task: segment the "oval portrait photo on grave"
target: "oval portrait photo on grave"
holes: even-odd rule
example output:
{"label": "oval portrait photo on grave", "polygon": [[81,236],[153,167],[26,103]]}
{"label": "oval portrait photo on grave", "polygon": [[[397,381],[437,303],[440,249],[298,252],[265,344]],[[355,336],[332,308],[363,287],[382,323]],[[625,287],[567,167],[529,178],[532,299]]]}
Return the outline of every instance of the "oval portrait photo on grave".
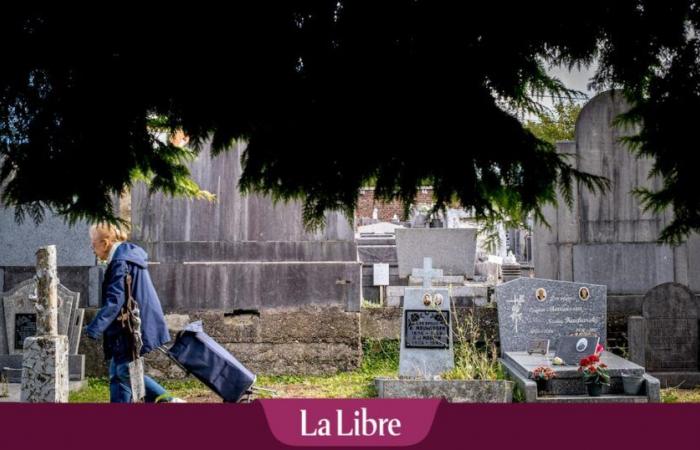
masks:
{"label": "oval portrait photo on grave", "polygon": [[583,301],[587,301],[590,297],[590,292],[588,288],[586,287],[581,287],[579,290],[579,298]]}
{"label": "oval portrait photo on grave", "polygon": [[536,297],[539,302],[542,302],[546,300],[547,294],[546,290],[543,288],[538,288],[536,291]]}
{"label": "oval portrait photo on grave", "polygon": [[584,352],[588,346],[588,341],[586,338],[582,338],[578,340],[576,344],[576,348],[577,352]]}

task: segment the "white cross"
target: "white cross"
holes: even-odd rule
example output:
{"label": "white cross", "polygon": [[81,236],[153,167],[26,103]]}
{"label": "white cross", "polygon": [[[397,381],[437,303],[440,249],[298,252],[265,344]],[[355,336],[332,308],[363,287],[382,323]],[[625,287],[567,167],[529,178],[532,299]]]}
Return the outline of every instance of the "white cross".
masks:
{"label": "white cross", "polygon": [[423,281],[423,289],[428,289],[432,288],[431,283],[432,278],[442,277],[444,272],[440,269],[432,269],[432,257],[424,257],[422,269],[412,269],[412,276],[417,277],[422,277]]}

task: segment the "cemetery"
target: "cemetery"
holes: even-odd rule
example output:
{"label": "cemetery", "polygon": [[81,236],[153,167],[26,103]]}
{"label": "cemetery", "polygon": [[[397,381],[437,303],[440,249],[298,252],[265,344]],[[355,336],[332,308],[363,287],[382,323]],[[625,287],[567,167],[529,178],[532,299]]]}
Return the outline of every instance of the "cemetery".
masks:
{"label": "cemetery", "polygon": [[[148,269],[161,302],[172,338],[198,320],[205,332],[255,374],[263,397],[330,397],[443,398],[451,402],[614,403],[648,403],[697,394],[700,383],[700,239],[695,235],[676,247],[656,242],[671,213],[646,212],[629,192],[640,187],[659,187],[660,179],[644,177],[653,161],[632,156],[618,139],[632,131],[613,127],[609,120],[630,106],[609,91],[589,100],[578,118],[575,140],[557,143],[557,152],[571,156],[578,168],[609,177],[612,190],[604,195],[592,195],[583,185],[575,185],[572,204],[546,205],[543,212],[549,226],[535,222],[530,242],[524,230],[499,229],[499,246],[486,245],[479,223],[455,206],[436,218],[415,207],[411,215],[380,222],[378,211],[360,224],[338,212],[327,213],[324,228],[311,231],[304,227],[300,203],[278,203],[260,194],[243,195],[238,188],[245,143],[235,143],[229,151],[212,156],[209,146],[188,165],[199,186],[217,196],[211,203],[150,193],[145,184],[114,200],[114,207],[130,224],[130,239],[148,252]],[[15,223],[11,209],[1,209],[0,220],[0,401],[50,402],[107,401],[107,369],[100,344],[82,333],[99,311],[105,267],[97,263],[90,247],[87,221],[70,227],[54,216],[39,225]],[[218,402],[216,397],[163,354],[154,351],[145,358],[145,371],[191,402]]]}

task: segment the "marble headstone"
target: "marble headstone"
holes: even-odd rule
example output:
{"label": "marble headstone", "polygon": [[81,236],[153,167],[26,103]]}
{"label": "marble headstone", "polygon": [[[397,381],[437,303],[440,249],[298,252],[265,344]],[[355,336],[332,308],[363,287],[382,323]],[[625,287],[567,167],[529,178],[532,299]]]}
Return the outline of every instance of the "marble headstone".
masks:
{"label": "marble headstone", "polygon": [[406,287],[405,292],[401,328],[401,341],[399,371],[399,376],[406,377],[425,378],[430,379],[454,368],[454,358],[453,339],[451,331],[450,301],[448,289],[444,288],[432,288],[430,281],[437,271],[431,271],[431,264],[429,258],[425,258],[424,267],[424,287]]}
{"label": "marble headstone", "polygon": [[448,229],[424,228],[407,228],[405,229],[396,229],[396,240],[399,271],[399,277],[404,278],[410,276],[413,269],[422,265],[424,257],[431,257],[434,266],[443,270],[445,275],[465,276],[472,279],[474,275],[476,251],[476,228]]}
{"label": "marble headstone", "polygon": [[502,355],[506,352],[526,351],[529,342],[533,339],[550,339],[550,349],[556,348],[559,338],[565,336],[598,336],[603,346],[606,339],[607,307],[606,286],[582,283],[578,283],[532,278],[520,278],[497,286],[495,291],[498,311],[500,342]]}
{"label": "marble headstone", "polygon": [[[23,342],[26,337],[35,335],[36,313],[35,305],[37,283],[33,278],[21,283],[10,291],[2,295],[3,314],[0,318],[0,354],[23,354]],[[79,302],[79,293],[73,292],[59,283],[58,288],[58,334],[67,336],[70,354],[77,354],[84,314],[84,309],[78,308]]]}

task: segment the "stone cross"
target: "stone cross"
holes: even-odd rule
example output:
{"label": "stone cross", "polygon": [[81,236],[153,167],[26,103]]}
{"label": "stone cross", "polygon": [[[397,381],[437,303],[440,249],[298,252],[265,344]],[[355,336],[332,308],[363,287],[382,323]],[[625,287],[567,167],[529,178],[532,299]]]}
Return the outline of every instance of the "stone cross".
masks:
{"label": "stone cross", "polygon": [[56,248],[53,244],[39,249],[37,253],[37,286],[36,313],[37,335],[24,340],[22,371],[21,400],[25,402],[68,402],[69,378],[68,361],[69,348],[68,335],[58,335],[58,295],[57,290],[58,284],[56,254]]}
{"label": "stone cross", "polygon": [[431,282],[433,278],[443,277],[443,271],[440,269],[432,269],[432,257],[424,257],[423,262],[423,269],[413,269],[411,275],[415,277],[421,277],[423,280],[423,289],[429,289],[433,286]]}

